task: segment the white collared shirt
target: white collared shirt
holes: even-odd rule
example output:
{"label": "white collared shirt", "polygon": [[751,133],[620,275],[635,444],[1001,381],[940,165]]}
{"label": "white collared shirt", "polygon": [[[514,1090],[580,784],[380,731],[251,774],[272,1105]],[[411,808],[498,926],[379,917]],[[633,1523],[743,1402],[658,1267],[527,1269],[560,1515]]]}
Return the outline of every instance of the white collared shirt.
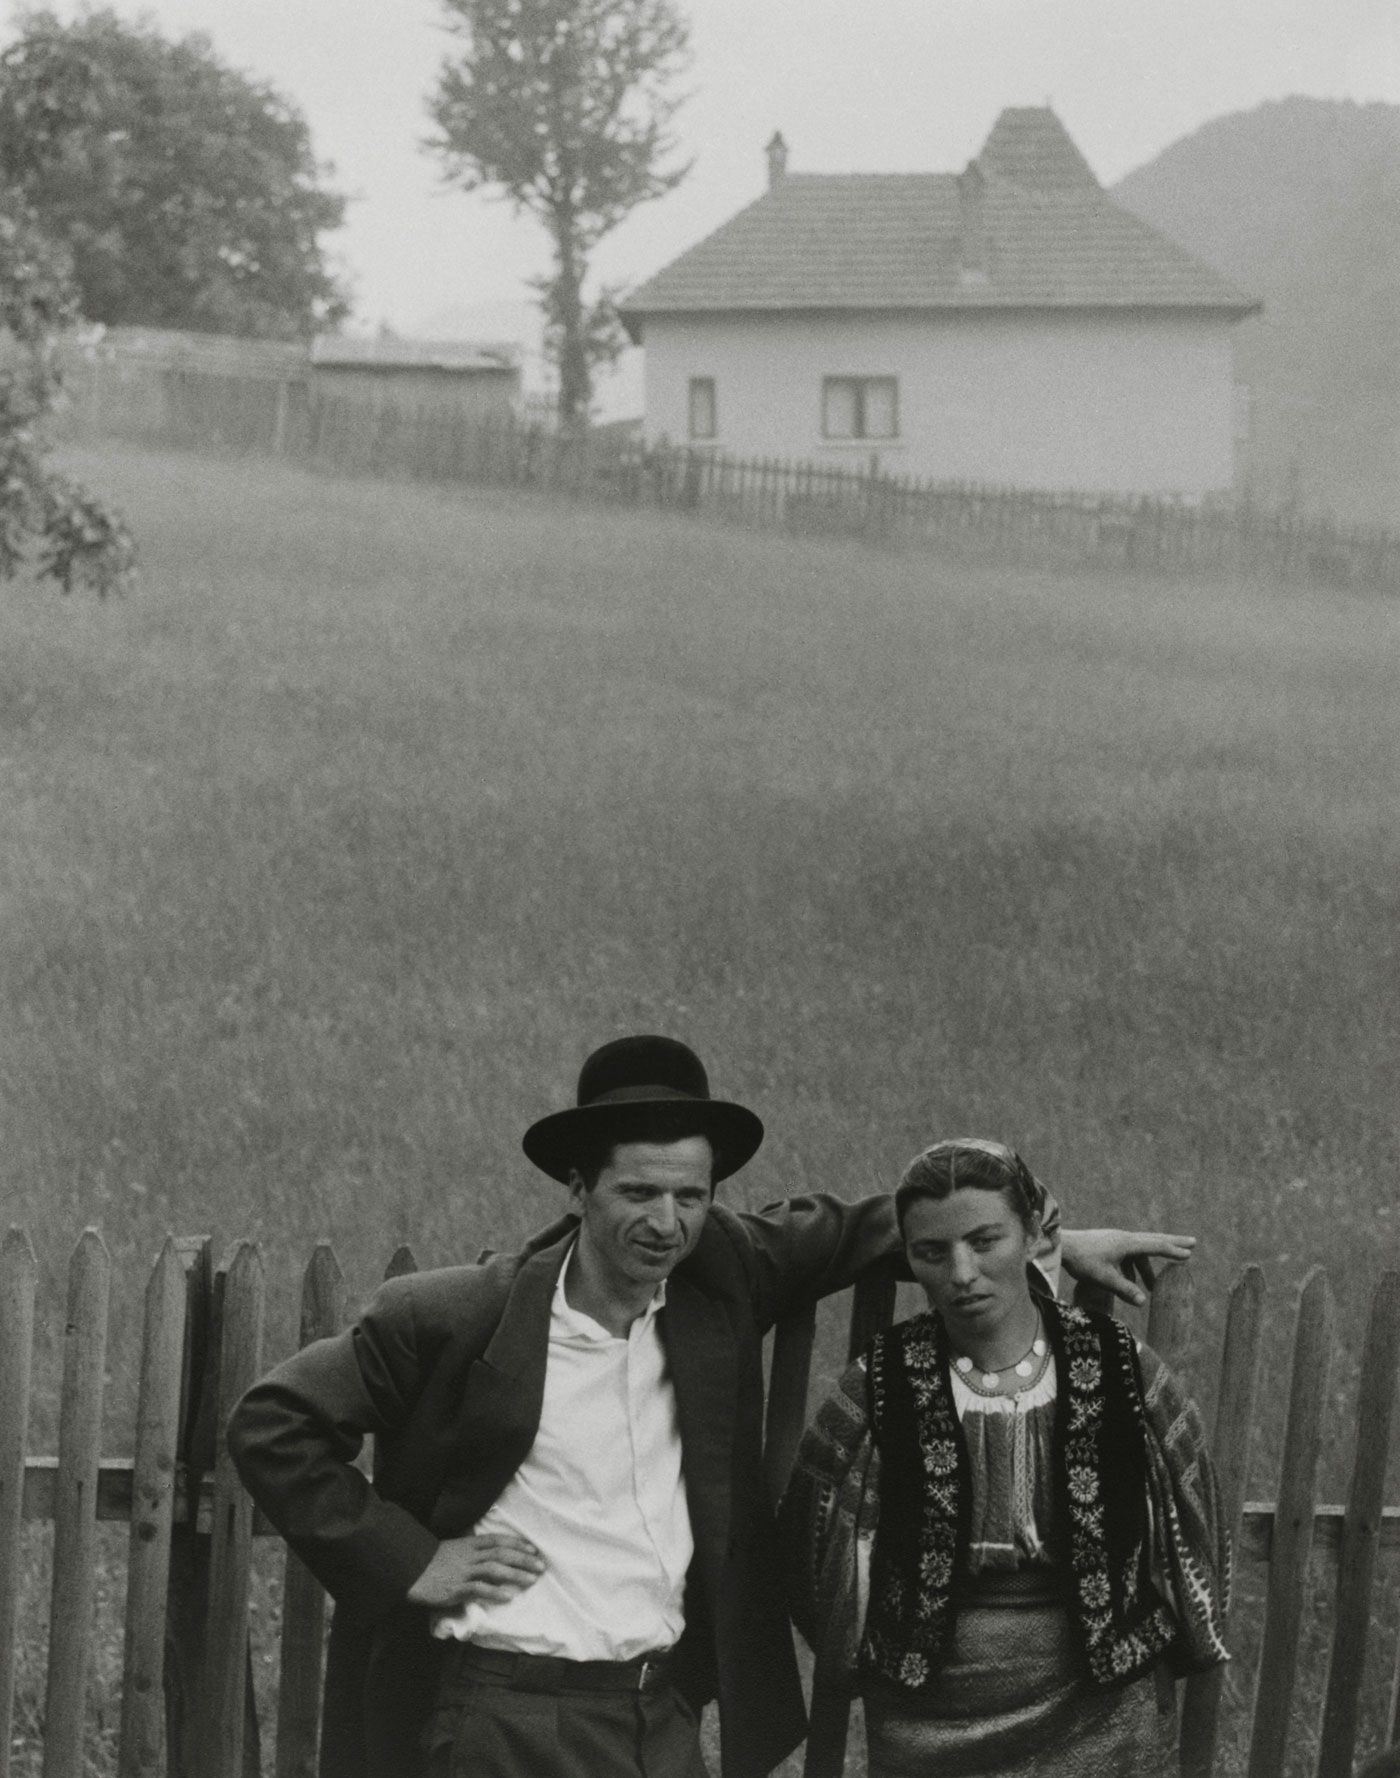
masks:
{"label": "white collared shirt", "polygon": [[685,1577],[693,1551],[675,1396],[656,1319],[665,1299],[665,1282],[622,1339],[568,1304],[564,1286],[576,1251],[571,1248],[553,1294],[543,1404],[535,1443],[514,1476],[474,1529],[478,1532],[512,1532],[534,1543],[547,1566],[540,1579],[502,1604],[471,1603],[433,1619],[433,1634],[500,1649],[578,1659],[628,1660],[648,1650],[670,1647],[682,1633]]}

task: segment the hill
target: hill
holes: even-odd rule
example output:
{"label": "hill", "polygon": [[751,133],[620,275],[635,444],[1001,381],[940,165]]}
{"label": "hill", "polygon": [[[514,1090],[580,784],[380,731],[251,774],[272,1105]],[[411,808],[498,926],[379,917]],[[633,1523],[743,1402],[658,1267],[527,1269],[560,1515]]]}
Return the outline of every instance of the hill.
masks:
{"label": "hill", "polygon": [[57,1234],[99,1220],[122,1255],[150,1251],[164,1227],[265,1235],[288,1261],[329,1232],[357,1278],[405,1237],[428,1259],[510,1243],[556,1204],[515,1148],[519,1129],[571,1090],[578,1058],[598,1039],[637,1023],[687,1034],[772,1120],[771,1140],[734,1189],[768,1198],[807,1184],[850,1189],[889,1179],[932,1129],[993,1129],[1021,1139],[1051,1180],[1072,1181],[1077,1214],[1214,1228],[1210,1274],[1247,1258],[1321,1258],[1393,1196],[1387,966],[1396,938],[1394,602],[1334,592],[1042,575],[494,494],[456,494],[126,448],[76,466],[129,510],[147,565],[140,596],[96,609],[20,584],[0,602],[0,1001],[7,1213]]}
{"label": "hill", "polygon": [[[261,1239],[269,1271],[269,1358],[291,1344],[299,1273],[316,1237],[332,1239],[358,1298],[404,1238],[428,1264],[508,1246],[558,1212],[562,1193],[518,1149],[527,1122],[570,1098],[582,1053],[622,1029],[661,1028],[697,1043],[718,1091],[742,1096],[766,1118],[764,1149],[723,1191],[738,1209],[806,1189],[883,1189],[934,1134],[983,1131],[1015,1139],[1078,1220],[1199,1231],[1196,1384],[1210,1397],[1227,1277],[1258,1260],[1269,1290],[1255,1496],[1274,1491],[1295,1283],[1314,1262],[1332,1268],[1340,1352],[1332,1386],[1349,1413],[1365,1296],[1394,1253],[1399,708],[1392,685],[1397,602],[1336,591],[1016,572],[616,509],[316,475],[273,462],[213,460],[128,446],[71,465],[125,507],[145,554],[142,592],[99,607],[20,581],[0,597],[0,1188],[5,1216],[30,1227],[42,1263],[33,1447],[52,1450],[64,1258],[84,1222],[99,1225],[116,1261],[107,1423],[128,1425],[142,1277],[166,1230]],[[118,1722],[119,1565],[94,1620],[96,1725]],[[23,1637],[18,1772],[37,1773],[43,1638]],[[1310,1616],[1302,1671],[1324,1672],[1329,1613]],[[1338,1498],[1350,1440],[1325,1453],[1322,1497]],[[48,1569],[29,1566],[26,1625],[43,1611]],[[1227,1698],[1227,1740],[1247,1722],[1248,1678]],[[838,1361],[840,1329],[825,1315],[819,1369]],[[1303,1734],[1285,1778],[1306,1778],[1317,1762]],[[1258,1566],[1250,1565],[1240,1619],[1257,1623]],[[1381,1730],[1389,1676],[1368,1716],[1369,1747]],[[254,1620],[260,1638],[278,1622],[275,1590]]]}
{"label": "hill", "polygon": [[1267,502],[1298,498],[1305,507],[1381,523],[1400,523],[1400,106],[1293,97],[1211,121],[1123,179],[1113,191],[1118,200],[1264,300],[1265,311],[1238,330],[1238,366],[1251,393],[1250,486]]}

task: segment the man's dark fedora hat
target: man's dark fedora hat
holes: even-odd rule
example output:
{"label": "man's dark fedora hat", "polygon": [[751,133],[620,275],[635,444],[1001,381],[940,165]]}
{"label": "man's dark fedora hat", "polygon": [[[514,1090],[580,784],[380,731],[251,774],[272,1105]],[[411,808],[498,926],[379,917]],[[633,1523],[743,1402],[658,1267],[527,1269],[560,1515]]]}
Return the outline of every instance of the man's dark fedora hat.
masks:
{"label": "man's dark fedora hat", "polygon": [[583,1149],[615,1130],[622,1141],[646,1108],[685,1109],[685,1122],[710,1139],[715,1151],[715,1182],[737,1172],[758,1149],[764,1136],[762,1121],[743,1105],[711,1098],[706,1071],[698,1056],[687,1045],[665,1036],[639,1035],[617,1039],[594,1051],[585,1061],[579,1075],[576,1105],[538,1120],[526,1132],[521,1143],[529,1159],[554,1179],[567,1183]]}

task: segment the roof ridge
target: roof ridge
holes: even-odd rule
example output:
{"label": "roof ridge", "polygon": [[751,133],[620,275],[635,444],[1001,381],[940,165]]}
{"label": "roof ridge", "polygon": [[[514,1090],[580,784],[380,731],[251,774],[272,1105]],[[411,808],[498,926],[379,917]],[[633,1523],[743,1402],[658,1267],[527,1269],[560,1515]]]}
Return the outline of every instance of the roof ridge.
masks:
{"label": "roof ridge", "polygon": [[858,169],[850,171],[797,171],[784,174],[775,190],[764,193],[764,197],[780,194],[783,187],[795,182],[840,179],[917,180],[954,179],[958,178],[957,172],[941,170],[924,171],[904,169],[888,171]]}
{"label": "roof ridge", "polygon": [[[986,176],[975,191],[955,172],[782,172],[770,187],[628,294],[619,306],[635,335],[647,314],[715,311],[1077,309],[1194,309],[1240,315],[1259,306],[1213,268],[1140,219],[1099,183],[1053,111],[1029,108],[1002,114],[987,143],[1001,149],[972,163]],[[971,280],[961,275],[963,246],[972,230],[988,275]],[[1037,144],[1047,144],[1043,177],[1034,176]]]}

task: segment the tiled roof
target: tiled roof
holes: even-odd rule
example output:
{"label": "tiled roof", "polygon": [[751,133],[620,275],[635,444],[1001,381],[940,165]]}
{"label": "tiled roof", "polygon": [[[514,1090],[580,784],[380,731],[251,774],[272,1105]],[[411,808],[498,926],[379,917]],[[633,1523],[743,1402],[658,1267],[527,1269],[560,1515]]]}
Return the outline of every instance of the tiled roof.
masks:
{"label": "tiled roof", "polygon": [[768,310],[1075,308],[1207,308],[1242,314],[1257,306],[1223,277],[1110,199],[1051,110],[1038,108],[1003,111],[978,160],[985,196],[985,276],[970,276],[963,268],[959,179],[953,174],[786,174],[765,194],[630,294],[620,307],[631,322],[665,312]]}
{"label": "tiled roof", "polygon": [[252,339],[150,327],[125,326],[93,327],[81,344],[89,356],[122,358],[197,369],[225,369],[235,372],[294,372],[304,369],[309,354],[307,343]]}
{"label": "tiled roof", "polygon": [[1053,111],[1047,107],[1007,108],[1000,114],[978,157],[983,171],[1031,189],[1046,190],[1098,189],[1098,183],[1086,160]]}
{"label": "tiled roof", "polygon": [[311,357],[316,368],[351,368],[373,370],[431,369],[455,372],[506,371],[517,369],[520,353],[515,344],[472,341],[429,341],[412,339],[324,335],[314,341]]}

